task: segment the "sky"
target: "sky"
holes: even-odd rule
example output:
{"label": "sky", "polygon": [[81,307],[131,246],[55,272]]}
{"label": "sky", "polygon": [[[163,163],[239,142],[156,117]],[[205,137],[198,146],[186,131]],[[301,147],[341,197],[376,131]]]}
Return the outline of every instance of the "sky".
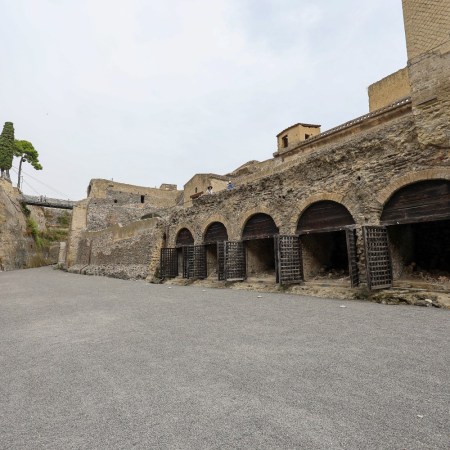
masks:
{"label": "sky", "polygon": [[[177,183],[179,190],[196,172],[226,174],[248,161],[269,159],[276,150],[276,134],[296,122],[321,124],[324,131],[368,112],[367,89],[369,85],[406,65],[407,57],[400,0],[30,0],[0,0],[0,126],[8,120],[14,123],[16,138],[31,141],[39,153],[43,171],[36,171],[29,165],[24,166],[24,193],[76,200],[85,198],[90,178],[102,178],[144,186],[159,187],[161,183]],[[17,174],[12,170],[12,180],[16,183]]]}

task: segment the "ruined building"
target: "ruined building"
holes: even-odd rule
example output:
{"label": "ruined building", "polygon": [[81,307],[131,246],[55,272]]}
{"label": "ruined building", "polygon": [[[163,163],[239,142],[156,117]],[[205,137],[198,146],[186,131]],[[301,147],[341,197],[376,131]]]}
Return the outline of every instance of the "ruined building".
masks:
{"label": "ruined building", "polygon": [[[366,286],[370,289],[384,289],[414,278],[416,273],[426,273],[431,283],[444,284],[450,274],[450,3],[446,0],[402,0],[408,56],[408,66],[369,87],[369,113],[322,133],[319,125],[301,123],[288,127],[277,135],[277,150],[270,159],[262,162],[251,161],[227,175],[195,174],[180,191],[170,184],[157,189],[126,185],[104,180],[91,180],[87,198],[74,209],[66,262],[68,270],[129,278],[175,277],[229,280],[259,279],[283,284],[308,282],[319,279],[340,283],[349,287]],[[208,185],[213,186],[214,195],[204,195]],[[232,181],[236,188],[227,191],[227,181]]]}

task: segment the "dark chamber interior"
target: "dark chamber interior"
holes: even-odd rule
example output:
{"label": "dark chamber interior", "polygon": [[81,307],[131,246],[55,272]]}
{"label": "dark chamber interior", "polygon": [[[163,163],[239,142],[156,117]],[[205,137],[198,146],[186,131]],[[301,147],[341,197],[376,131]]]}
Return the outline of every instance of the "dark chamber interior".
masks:
{"label": "dark chamber interior", "polygon": [[267,238],[263,239],[258,239],[246,241],[247,259],[247,275],[259,275],[263,274],[272,276],[275,276],[275,263],[274,240],[273,238]]}
{"label": "dark chamber interior", "polygon": [[450,220],[437,221],[409,224],[390,226],[388,229],[394,268],[394,276],[409,275],[413,275],[422,272],[428,272],[429,274],[450,276]]}
{"label": "dark chamber interior", "polygon": [[207,244],[206,247],[206,257],[207,273],[207,277],[214,276],[212,275],[217,275],[218,262],[217,251],[217,243],[212,243],[214,244]]}
{"label": "dark chamber interior", "polygon": [[336,277],[349,276],[348,265],[348,257],[345,231],[335,231],[333,232],[317,233],[300,236],[303,248],[305,270],[309,276],[315,277],[319,276]]}

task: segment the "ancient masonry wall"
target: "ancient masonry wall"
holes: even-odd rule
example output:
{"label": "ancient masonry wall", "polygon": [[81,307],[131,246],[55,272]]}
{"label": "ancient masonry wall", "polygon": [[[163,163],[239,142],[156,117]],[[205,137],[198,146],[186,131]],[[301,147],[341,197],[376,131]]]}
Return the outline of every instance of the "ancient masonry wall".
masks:
{"label": "ancient masonry wall", "polygon": [[[411,87],[411,99],[349,122],[309,140],[281,155],[276,152],[274,159],[244,167],[233,178],[237,188],[196,199],[191,208],[177,208],[179,194],[175,191],[172,206],[155,204],[138,205],[142,188],[136,186],[123,189],[104,180],[97,186],[98,192],[74,210],[71,238],[68,247],[67,265],[91,266],[114,276],[143,277],[155,271],[161,245],[173,248],[178,230],[185,227],[191,231],[197,244],[203,243],[203,236],[209,224],[217,220],[226,226],[230,240],[240,240],[245,222],[255,213],[266,213],[272,216],[281,234],[295,234],[298,220],[302,212],[312,203],[322,200],[332,200],[342,204],[349,210],[356,224],[360,279],[365,280],[365,271],[362,226],[379,224],[383,206],[395,191],[411,183],[429,179],[450,179],[450,4],[448,0],[403,0],[408,53],[408,76]],[[171,215],[154,225],[133,230],[134,222],[147,214],[152,214],[156,208],[164,209],[162,216]],[[394,274],[399,275],[403,265],[398,252],[405,244],[403,237],[392,237],[398,240],[394,253]],[[113,236],[119,231],[110,225],[119,223],[131,232],[126,238],[117,239]]]}
{"label": "ancient masonry wall", "polygon": [[142,217],[157,213],[163,213],[168,207],[161,208],[155,207],[151,205],[147,205],[121,203],[114,203],[114,201],[107,199],[89,199],[87,206],[87,219],[86,228],[90,231],[99,230],[110,227],[116,224],[120,224],[123,226],[135,221],[140,220]]}
{"label": "ancient masonry wall", "polygon": [[[356,222],[357,242],[361,279],[365,280],[365,265],[362,232],[362,225],[378,225],[383,206],[393,193],[401,187],[416,181],[437,178],[450,179],[450,155],[447,149],[436,146],[428,146],[425,151],[418,141],[413,114],[409,113],[359,133],[344,141],[279,164],[277,171],[257,180],[239,184],[233,191],[223,191],[210,196],[203,196],[194,201],[194,206],[186,209],[178,208],[167,219],[151,219],[133,222],[125,226],[115,225],[99,231],[86,230],[86,205],[81,205],[81,213],[74,212],[72,242],[76,244],[75,258],[69,266],[71,271],[128,278],[140,278],[153,277],[158,267],[160,246],[174,247],[177,232],[186,226],[194,235],[196,243],[202,243],[204,234],[209,224],[218,220],[226,226],[230,240],[239,240],[246,221],[253,214],[263,212],[271,215],[279,228],[281,234],[295,234],[298,218],[309,205],[319,200],[334,200],[346,206]],[[400,272],[401,262],[394,261],[396,275]],[[309,263],[305,253],[305,266]]]}
{"label": "ancient masonry wall", "polygon": [[69,272],[81,273],[91,275],[102,275],[125,279],[144,279],[155,274],[159,263],[160,248],[163,244],[163,227],[160,219],[147,219],[124,226],[117,225],[98,231],[86,231],[81,233],[78,240],[78,245],[76,263],[69,268]]}
{"label": "ancient masonry wall", "polygon": [[412,101],[419,142],[424,147],[431,145],[449,148],[450,132],[449,128],[450,116],[450,2],[446,0],[403,0],[403,6],[408,56],[408,68],[412,91]]}
{"label": "ancient masonry wall", "polygon": [[397,100],[411,95],[411,89],[409,79],[408,68],[404,68],[396,72],[369,86],[368,90],[369,100],[369,110],[372,112],[389,105],[393,103]]}
{"label": "ancient masonry wall", "polygon": [[432,178],[450,178],[450,155],[447,149],[429,146],[425,151],[418,142],[412,114],[403,117],[358,134],[351,141],[329,146],[313,154],[299,156],[280,172],[250,183],[238,186],[235,190],[222,192],[212,196],[199,198],[190,209],[174,214],[170,218],[167,233],[167,246],[174,246],[177,232],[185,226],[194,234],[196,243],[201,243],[207,226],[214,221],[220,221],[226,226],[230,240],[240,240],[244,224],[250,216],[260,212],[270,214],[274,219],[281,234],[295,234],[299,215],[312,203],[322,200],[333,200],[343,204],[351,213],[357,225],[357,242],[362,280],[365,276],[362,225],[378,225],[383,206],[393,192],[402,186],[417,181]]}
{"label": "ancient masonry wall", "polygon": [[107,180],[91,180],[89,191],[90,191],[86,206],[86,228],[91,231],[103,229],[118,224],[125,225],[140,219],[145,216],[149,217],[154,213],[162,214],[169,208],[175,207],[179,201],[182,201],[183,192],[175,189],[164,189],[148,188],[109,181]]}
{"label": "ancient masonry wall", "polygon": [[436,48],[449,39],[450,21],[450,2],[447,0],[403,0],[403,9],[405,29],[407,40],[408,59],[413,59],[418,56],[426,53]]}

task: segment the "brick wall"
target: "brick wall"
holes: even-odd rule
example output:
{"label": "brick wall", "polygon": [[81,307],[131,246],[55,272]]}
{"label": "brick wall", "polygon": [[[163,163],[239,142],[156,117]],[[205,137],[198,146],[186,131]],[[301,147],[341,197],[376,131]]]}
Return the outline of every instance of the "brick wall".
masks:
{"label": "brick wall", "polygon": [[407,42],[408,58],[410,60],[439,46],[449,39],[450,27],[450,2],[447,0],[403,0],[403,7],[405,30]]}

